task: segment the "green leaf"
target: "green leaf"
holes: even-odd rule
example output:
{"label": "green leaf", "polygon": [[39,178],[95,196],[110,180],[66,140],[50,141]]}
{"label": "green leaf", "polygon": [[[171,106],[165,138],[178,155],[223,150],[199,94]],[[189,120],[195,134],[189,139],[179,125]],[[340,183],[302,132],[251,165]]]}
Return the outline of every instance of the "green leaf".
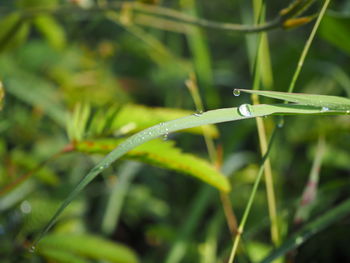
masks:
{"label": "green leaf", "polygon": [[83,103],[79,103],[75,105],[72,115],[68,119],[66,126],[68,137],[71,141],[80,141],[84,138],[86,131],[87,124],[90,116],[91,108],[89,104]]}
{"label": "green leaf", "polygon": [[0,21],[0,52],[5,50],[14,48],[22,44],[26,39],[28,35],[29,31],[29,26],[28,22],[25,21],[20,14],[21,13],[13,13],[6,16],[1,20]]}
{"label": "green leaf", "polygon": [[[55,223],[58,219],[59,216],[75,197],[100,173],[111,165],[111,163],[122,157],[126,153],[140,145],[148,141],[156,138],[160,136],[168,135],[170,132],[174,132],[179,130],[191,128],[203,125],[246,119],[276,114],[282,115],[287,114],[323,114],[320,109],[312,106],[298,105],[287,105],[255,105],[251,106],[247,105],[242,105],[238,108],[226,108],[209,111],[199,115],[193,115],[170,121],[156,125],[131,136],[111,152],[94,167],[90,171],[76,186],[70,193],[53,216],[43,231],[39,235],[33,244],[36,244],[41,238]],[[230,187],[226,187],[230,184],[224,183],[220,188],[230,192]]]}
{"label": "green leaf", "polygon": [[320,138],[317,147],[311,171],[310,172],[308,180],[304,186],[304,190],[299,202],[299,206],[297,208],[294,219],[294,223],[300,224],[306,221],[310,216],[311,212],[318,200],[317,201],[318,184],[320,175],[323,156],[325,152],[325,144],[324,140]]}
{"label": "green leaf", "polygon": [[84,259],[70,252],[64,251],[54,248],[43,248],[40,250],[40,254],[48,260],[48,262],[67,263],[89,263],[90,261]]}
{"label": "green leaf", "polygon": [[[228,191],[229,185],[226,178],[213,166],[207,161],[190,154],[182,153],[180,149],[175,147],[175,143],[172,141],[165,141],[159,139],[147,142],[133,149],[126,154],[125,158],[141,161],[149,164],[187,174],[197,178],[223,191]],[[108,139],[104,140],[87,141],[76,144],[76,150],[88,153],[96,153],[107,154],[119,145],[123,140]]]}
{"label": "green leaf", "polygon": [[[67,113],[62,104],[59,97],[57,95],[57,91],[53,85],[49,82],[42,78],[32,75],[26,73],[19,70],[16,75],[13,72],[5,76],[6,91],[10,94],[25,102],[30,105],[34,107],[41,108],[44,112],[48,116],[58,124],[64,127],[66,124],[66,119]],[[28,92],[29,89],[32,92]]]}
{"label": "green leaf", "polygon": [[336,96],[320,95],[313,94],[297,93],[278,92],[274,91],[263,91],[253,90],[237,89],[238,91],[243,92],[255,94],[267,97],[274,98],[304,105],[308,105],[318,107],[326,107],[330,109],[328,110],[335,111],[349,111],[350,114],[350,99]]}
{"label": "green leaf", "polygon": [[336,47],[343,51],[349,55],[350,55],[350,29],[349,31],[350,25],[350,15],[346,15],[335,12],[328,12],[324,17],[320,26],[319,32],[321,37],[323,38],[331,44]]}
{"label": "green leaf", "polygon": [[60,233],[58,234],[53,234],[49,235],[42,239],[40,243],[37,248],[38,253],[49,251],[55,249],[58,251],[64,251],[84,257],[99,260],[105,260],[110,262],[119,263],[135,263],[139,261],[135,252],[129,248],[121,244],[96,236],[88,234],[66,234]]}
{"label": "green leaf", "polygon": [[261,262],[264,263],[272,262],[276,259],[284,255],[290,251],[296,248],[302,244],[314,235],[318,233],[333,223],[340,220],[346,216],[350,213],[350,199],[342,203],[324,214],[308,224],[299,231],[286,240],[282,245],[275,250]]}
{"label": "green leaf", "polygon": [[66,43],[66,36],[64,30],[60,24],[51,16],[45,15],[42,15],[35,17],[33,21],[34,24],[41,33],[54,48],[60,49],[64,47]]}

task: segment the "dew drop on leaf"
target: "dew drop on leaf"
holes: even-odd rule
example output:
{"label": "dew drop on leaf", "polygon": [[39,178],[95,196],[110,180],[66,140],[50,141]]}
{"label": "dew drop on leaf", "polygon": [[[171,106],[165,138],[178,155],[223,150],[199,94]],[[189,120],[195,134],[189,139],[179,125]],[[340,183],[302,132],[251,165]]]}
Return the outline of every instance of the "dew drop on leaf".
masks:
{"label": "dew drop on leaf", "polygon": [[233,95],[235,96],[239,96],[241,92],[239,91],[241,90],[235,89],[233,91]]}
{"label": "dew drop on leaf", "polygon": [[194,116],[199,117],[203,114],[203,111],[199,111],[193,114]]}
{"label": "dew drop on leaf", "polygon": [[304,240],[303,241],[303,237],[297,237],[295,240],[295,244],[297,245],[301,245],[302,244]]}
{"label": "dew drop on leaf", "polygon": [[247,117],[251,117],[252,115],[251,108],[249,107],[252,107],[248,104],[243,104],[239,106],[238,111],[242,116]]}
{"label": "dew drop on leaf", "polygon": [[321,112],[326,112],[330,110],[328,107],[322,107]]}

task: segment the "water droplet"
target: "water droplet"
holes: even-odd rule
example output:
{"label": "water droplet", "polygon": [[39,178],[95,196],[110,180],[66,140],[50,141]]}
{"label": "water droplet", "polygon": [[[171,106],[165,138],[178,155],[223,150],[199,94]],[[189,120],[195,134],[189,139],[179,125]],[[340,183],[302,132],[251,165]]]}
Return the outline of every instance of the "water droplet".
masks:
{"label": "water droplet", "polygon": [[240,96],[240,92],[241,93],[239,89],[234,89],[233,91],[233,95],[236,96]]}
{"label": "water droplet", "polygon": [[169,129],[167,128],[165,128],[163,138],[164,141],[168,139],[169,131]]}
{"label": "water droplet", "polygon": [[242,116],[247,117],[251,117],[252,115],[251,108],[249,107],[252,107],[248,104],[241,104],[243,105],[239,106],[238,111]]}
{"label": "water droplet", "polygon": [[277,125],[278,128],[283,128],[284,124],[284,123],[283,119],[282,121],[279,121]]}
{"label": "water droplet", "polygon": [[34,253],[36,249],[36,247],[35,246],[31,246],[28,251],[31,253]]}
{"label": "water droplet", "polygon": [[32,209],[31,204],[26,200],[24,200],[20,205],[20,209],[22,213],[27,214],[31,213]]}
{"label": "water droplet", "polygon": [[298,245],[301,245],[303,242],[303,238],[302,237],[298,237],[295,239],[295,243]]}
{"label": "water droplet", "polygon": [[346,114],[350,114],[350,110],[348,110],[347,109]]}
{"label": "water droplet", "polygon": [[193,114],[194,116],[199,117],[203,114],[203,111],[199,111]]}
{"label": "water droplet", "polygon": [[100,166],[97,168],[101,171],[109,167],[110,164],[108,163],[105,164]]}
{"label": "water droplet", "polygon": [[322,107],[321,112],[326,112],[330,110],[328,107]]}

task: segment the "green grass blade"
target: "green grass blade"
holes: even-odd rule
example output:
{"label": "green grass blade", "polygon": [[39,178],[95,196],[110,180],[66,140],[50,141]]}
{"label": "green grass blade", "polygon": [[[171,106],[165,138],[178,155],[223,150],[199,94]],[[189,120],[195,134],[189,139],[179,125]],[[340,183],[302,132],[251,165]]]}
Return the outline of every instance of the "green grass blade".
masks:
{"label": "green grass blade", "polygon": [[189,212],[184,221],[183,225],[179,228],[177,237],[164,263],[176,263],[183,262],[189,245],[189,241],[195,230],[198,226],[198,222],[200,222],[203,217],[205,212],[209,205],[211,200],[213,199],[214,190],[206,186],[203,186],[193,200],[188,210]]}
{"label": "green grass blade", "polygon": [[346,111],[350,110],[350,99],[336,96],[322,95],[311,94],[299,93],[291,93],[271,91],[263,91],[253,90],[237,89],[238,91],[243,92],[260,95],[267,97],[274,98],[300,104],[313,106],[320,107],[326,107],[332,110]]}
{"label": "green grass blade", "polygon": [[140,169],[142,165],[139,163],[131,161],[127,161],[118,171],[118,177],[116,181],[113,185],[110,193],[107,205],[103,219],[101,228],[103,232],[107,235],[111,235],[115,229],[118,224],[120,215],[126,196],[128,192],[133,179],[137,173]]}
{"label": "green grass blade", "polygon": [[[239,107],[219,109],[205,112],[202,114],[194,114],[186,117],[158,124],[131,136],[110,153],[103,159],[80,181],[63,202],[42,232],[39,235],[33,244],[35,246],[36,244],[41,238],[55,223],[62,212],[70,203],[95,177],[130,150],[148,141],[161,136],[167,135],[172,132],[193,127],[210,124],[246,119],[276,114],[322,114],[321,110],[312,106],[298,105],[252,105],[244,104]],[[220,188],[227,192],[230,191],[230,186],[225,176],[220,179],[222,183]]]}
{"label": "green grass blade", "polygon": [[314,207],[314,206],[317,201],[318,184],[321,170],[321,167],[326,148],[325,142],[323,138],[319,138],[313,163],[309,176],[308,180],[305,185],[301,198],[299,202],[299,205],[295,214],[294,220],[294,224],[300,224],[308,220],[310,213]]}
{"label": "green grass blade", "polygon": [[70,252],[60,250],[52,248],[47,248],[42,250],[41,249],[40,253],[45,259],[46,257],[47,262],[66,263],[89,263],[90,261],[74,254]]}
{"label": "green grass blade", "polygon": [[[214,108],[218,106],[220,102],[219,94],[218,93],[214,86],[214,78],[212,68],[212,64],[209,45],[204,31],[199,28],[192,28],[190,32],[186,35],[187,39],[193,58],[193,62],[196,73],[200,84],[205,92],[204,100],[209,108]],[[196,17],[198,12],[197,1],[191,0],[184,0],[179,2],[180,3],[184,11],[191,14]]]}
{"label": "green grass blade", "polygon": [[119,243],[114,242],[94,235],[88,234],[73,234],[62,233],[58,234],[52,234],[45,237],[38,248],[38,252],[45,251],[45,249],[54,249],[72,253],[81,257],[94,259],[105,260],[109,262],[120,263],[135,263],[139,262],[139,261],[135,252],[129,248]]}
{"label": "green grass blade", "polygon": [[318,218],[308,224],[303,228],[287,240],[278,248],[262,261],[262,263],[267,263],[273,261],[279,257],[284,255],[288,252],[296,248],[302,244],[307,240],[333,223],[343,218],[350,213],[350,199],[349,199]]}

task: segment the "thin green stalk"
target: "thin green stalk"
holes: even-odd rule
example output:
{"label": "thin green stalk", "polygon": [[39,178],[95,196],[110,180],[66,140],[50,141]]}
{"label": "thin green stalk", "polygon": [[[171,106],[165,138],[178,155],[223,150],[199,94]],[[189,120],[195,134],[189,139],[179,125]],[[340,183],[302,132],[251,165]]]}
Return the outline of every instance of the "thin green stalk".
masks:
{"label": "thin green stalk", "polygon": [[311,46],[313,40],[316,34],[317,30],[324,15],[330,2],[330,0],[325,0],[325,1],[319,14],[316,21],[314,26],[306,43],[300,57],[294,74],[291,82],[288,89],[288,92],[293,92],[295,87],[296,82],[299,76],[306,57]]}
{"label": "thin green stalk", "polygon": [[213,189],[207,186],[202,186],[191,203],[189,210],[189,215],[187,215],[182,226],[180,230],[177,238],[169,253],[166,258],[165,263],[176,263],[181,262],[183,257],[186,253],[186,251],[188,244],[188,240],[196,227],[198,227],[198,223],[203,216],[211,200],[213,200],[213,196],[214,192]]}
{"label": "thin green stalk", "polygon": [[[265,182],[269,215],[271,224],[270,230],[271,234],[271,238],[274,244],[277,245],[280,243],[277,214],[277,208],[275,195],[274,184],[271,165],[269,158],[267,158],[264,167]],[[255,62],[254,67],[254,75],[253,90],[258,90],[260,86],[260,82],[262,81],[262,72],[263,66],[267,67],[271,67],[271,63],[262,63],[264,56],[264,52],[268,51],[268,40],[265,32],[259,35]],[[266,131],[265,127],[264,122],[261,118],[256,118],[257,129],[260,147],[261,155],[264,156],[267,151],[267,140]],[[265,6],[261,0],[254,0],[254,11],[255,21],[263,22],[265,17]],[[253,94],[252,97],[253,104],[259,104],[259,100],[257,96]],[[269,54],[266,54],[264,58],[269,60]],[[270,69],[268,70],[269,74],[272,74]],[[273,79],[271,77],[265,78],[266,79]],[[268,82],[271,84],[272,80]]]}
{"label": "thin green stalk", "polygon": [[109,197],[105,211],[102,221],[101,227],[103,234],[109,235],[113,232],[118,224],[120,213],[126,196],[133,179],[141,167],[141,163],[131,161],[127,161],[129,162],[124,163],[118,171],[118,177],[115,181],[110,192]]}
{"label": "thin green stalk", "polygon": [[[237,220],[234,212],[232,207],[232,203],[229,197],[226,193],[220,192],[220,197],[221,201],[224,211],[228,227],[229,227],[231,234],[235,234],[237,231]],[[189,90],[195,104],[197,112],[203,112],[204,107],[198,89],[196,82],[195,75],[191,73],[189,80],[186,81],[186,85]],[[208,134],[207,126],[202,126],[203,130],[203,134],[209,155],[212,163],[217,166],[219,165],[218,155],[216,149],[215,144],[212,138]]]}
{"label": "thin green stalk", "polygon": [[309,215],[314,205],[317,200],[318,185],[320,174],[323,159],[326,149],[325,141],[322,135],[321,137],[320,135],[316,149],[315,155],[309,177],[306,183],[301,197],[299,203],[297,210],[294,217],[294,224],[300,225],[306,221],[309,217]]}
{"label": "thin green stalk", "polygon": [[[190,93],[195,105],[197,113],[199,114],[203,112],[204,108],[202,100],[198,90],[198,85],[197,87],[196,79],[194,73],[192,73],[187,81],[186,80],[186,85]],[[207,126],[202,126],[203,131],[203,135],[207,149],[210,159],[213,164],[216,164],[217,160],[217,153],[215,147],[214,141],[212,140],[211,136],[208,135],[208,131],[206,127]]]}
{"label": "thin green stalk", "polygon": [[[220,98],[217,90],[214,86],[214,80],[212,68],[212,61],[210,52],[210,48],[208,42],[205,32],[200,28],[196,27],[192,27],[186,35],[186,37],[191,53],[193,59],[192,59],[197,77],[200,86],[205,93],[204,100],[206,105],[210,108],[217,108],[220,104]],[[196,1],[192,0],[181,0],[180,3],[184,12],[185,12],[194,16],[197,17],[199,12],[197,6]]]}
{"label": "thin green stalk", "polygon": [[[330,0],[325,0],[319,15],[317,19],[310,35],[304,47],[303,51],[299,60],[298,66],[295,72],[290,85],[288,91],[289,92],[293,91],[297,79],[299,75],[305,59],[310,47],[320,23],[330,2]],[[249,213],[251,204],[253,200],[253,191],[257,186],[261,178],[262,173],[264,165],[264,162],[260,167],[258,175],[253,188],[252,195],[251,195],[240,225],[238,228],[238,234],[235,239],[232,249],[230,257],[229,263],[233,262],[240,240],[242,232],[243,232],[245,223],[243,223],[246,219]],[[272,136],[270,140],[268,149],[263,159],[265,163],[267,158],[270,151],[270,148],[274,141],[274,136]],[[282,127],[279,125],[283,124],[283,115],[277,127]]]}
{"label": "thin green stalk", "polygon": [[262,162],[256,179],[254,183],[253,188],[251,193],[240,224],[238,228],[237,235],[234,241],[229,260],[228,263],[233,263],[241,237],[243,233],[246,222],[252,206],[258,187],[262,177],[264,171],[264,167],[265,163],[268,158],[272,145],[272,143],[277,132],[277,128],[275,128],[270,138],[267,150],[262,159]]}

